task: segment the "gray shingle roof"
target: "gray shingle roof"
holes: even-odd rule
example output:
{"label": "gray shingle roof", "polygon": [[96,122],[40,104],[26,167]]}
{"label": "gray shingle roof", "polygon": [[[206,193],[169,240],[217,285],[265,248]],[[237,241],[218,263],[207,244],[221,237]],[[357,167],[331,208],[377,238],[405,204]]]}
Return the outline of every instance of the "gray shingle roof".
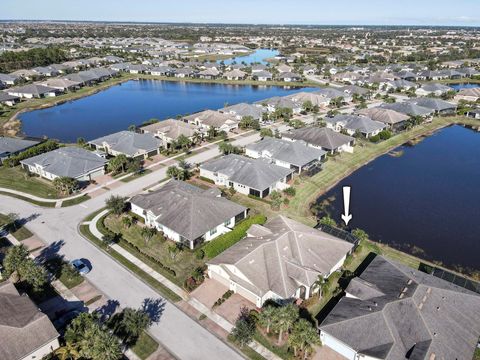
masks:
{"label": "gray shingle roof", "polygon": [[159,122],[144,126],[141,129],[146,132],[153,133],[163,133],[168,138],[173,139],[177,139],[181,135],[191,138],[197,131],[197,127],[193,125],[179,120],[171,119],[167,119]]}
{"label": "gray shingle roof", "polygon": [[282,136],[283,137],[294,140],[302,140],[309,144],[315,146],[320,147],[329,151],[335,150],[343,145],[348,144],[354,140],[354,138],[343,134],[339,133],[327,128],[311,127],[307,127],[303,128],[297,129],[291,131],[287,133],[283,133]]}
{"label": "gray shingle roof", "polygon": [[3,156],[21,151],[30,147],[38,144],[40,141],[27,140],[15,138],[3,137],[0,136],[0,156]]}
{"label": "gray shingle roof", "polygon": [[59,335],[46,315],[42,313],[30,299],[26,296],[21,296],[11,282],[6,282],[0,285],[0,358],[3,360],[16,360],[21,359],[57,338]]}
{"label": "gray shingle roof", "polygon": [[362,109],[357,112],[358,114],[367,116],[374,120],[382,123],[391,125],[395,124],[400,123],[409,119],[409,116],[393,110],[378,107],[376,108],[372,108]]}
{"label": "gray shingle roof", "polygon": [[[246,286],[257,295],[262,296],[270,290],[285,298],[292,296],[297,288],[301,285],[311,286],[317,280],[319,275],[325,276],[329,275],[332,269],[351,249],[353,245],[345,241],[282,216],[279,216],[267,222],[264,226],[254,225],[248,231],[248,236],[207,263],[219,265],[235,265],[251,283],[241,283],[242,286]],[[235,281],[241,280],[235,276]]]}
{"label": "gray shingle roof", "polygon": [[454,110],[456,109],[456,105],[440,99],[421,97],[423,98],[413,99],[412,98],[411,102],[419,106],[420,106],[437,111],[448,110]]}
{"label": "gray shingle roof", "polygon": [[246,208],[228,200],[217,196],[218,194],[210,190],[204,190],[184,182],[174,180],[170,180],[157,191],[147,194],[136,195],[131,199],[131,203],[136,205],[143,209],[152,211],[156,218],[157,222],[176,232],[185,238],[193,241],[207,232],[235,216],[244,212]]}
{"label": "gray shingle roof", "polygon": [[325,118],[325,121],[334,124],[340,123],[344,125],[341,126],[352,131],[358,131],[364,134],[369,134],[375,131],[381,130],[385,128],[385,124],[373,120],[366,116],[352,115],[337,115],[332,118]]}
{"label": "gray shingle roof", "polygon": [[360,276],[353,279],[345,291],[354,297],[343,297],[318,328],[343,342],[358,352],[371,355],[381,359],[405,359],[407,354],[411,351],[410,359],[432,359],[432,354],[439,359],[471,359],[480,333],[480,296],[443,280],[377,256]]}
{"label": "gray shingle roof", "polygon": [[246,103],[238,103],[240,104],[231,105],[219,110],[220,111],[225,113],[230,112],[234,113],[239,116],[251,116],[255,119],[261,119],[263,114],[266,110],[261,107]]}
{"label": "gray shingle roof", "polygon": [[80,177],[90,172],[103,167],[107,162],[106,160],[95,154],[82,148],[74,147],[64,147],[20,161],[22,164],[26,164],[32,166],[41,165],[44,169],[44,170],[57,176],[62,176],[74,178]]}
{"label": "gray shingle roof", "polygon": [[294,165],[301,166],[307,165],[313,161],[318,160],[326,154],[325,151],[308,146],[305,142],[301,141],[292,142],[290,141],[267,137],[260,141],[246,146],[246,148],[262,154],[266,153],[267,156],[272,159],[284,161]]}
{"label": "gray shingle roof", "polygon": [[7,90],[8,93],[16,93],[31,94],[37,96],[39,96],[48,93],[54,92],[55,93],[59,91],[57,89],[42,85],[38,84],[29,84],[27,85],[13,88],[13,87]]}
{"label": "gray shingle roof", "polygon": [[405,102],[401,102],[403,103],[382,104],[381,107],[384,108],[393,110],[410,116],[425,116],[433,114],[433,110],[413,104],[414,103]]}
{"label": "gray shingle roof", "polygon": [[161,145],[162,141],[150,134],[142,134],[131,131],[122,131],[89,141],[88,142],[102,148],[104,143],[108,144],[109,148],[115,151],[126,155],[132,157],[140,153],[147,153],[158,149]]}
{"label": "gray shingle roof", "polygon": [[211,160],[200,165],[201,169],[220,173],[227,176],[229,180],[249,187],[261,191],[265,190],[279,181],[283,180],[287,175],[292,174],[293,170],[271,164],[264,160],[260,159],[251,159],[240,155],[230,154],[217,159]]}

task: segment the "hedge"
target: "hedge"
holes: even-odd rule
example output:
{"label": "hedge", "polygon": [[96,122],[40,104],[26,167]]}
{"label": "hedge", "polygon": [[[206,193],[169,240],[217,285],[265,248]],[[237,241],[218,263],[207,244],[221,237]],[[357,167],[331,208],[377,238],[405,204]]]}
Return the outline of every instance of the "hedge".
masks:
{"label": "hedge", "polygon": [[47,140],[47,141],[34,146],[4,160],[4,165],[12,167],[17,166],[21,161],[31,157],[36,156],[56,149],[60,146],[58,143],[52,140]]}
{"label": "hedge", "polygon": [[251,225],[255,224],[259,224],[261,225],[265,223],[267,219],[264,215],[256,215],[247,218],[239,223],[237,225],[233,230],[214,239],[206,243],[203,247],[206,257],[210,259],[218,255],[239,241],[246,236],[247,232]]}

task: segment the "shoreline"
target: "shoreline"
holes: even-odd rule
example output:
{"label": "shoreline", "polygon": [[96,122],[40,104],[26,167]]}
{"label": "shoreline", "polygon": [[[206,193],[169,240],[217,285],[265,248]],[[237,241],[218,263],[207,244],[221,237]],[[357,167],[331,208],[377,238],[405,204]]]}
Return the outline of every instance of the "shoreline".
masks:
{"label": "shoreline", "polygon": [[253,80],[235,80],[217,79],[213,80],[190,78],[180,78],[142,74],[121,74],[121,75],[91,87],[85,87],[75,92],[70,92],[51,98],[31,99],[21,102],[17,105],[20,109],[11,110],[11,114],[7,115],[5,120],[0,117],[0,134],[15,136],[22,134],[21,129],[21,120],[17,117],[26,112],[44,109],[64,104],[68,102],[78,100],[93,95],[117,85],[134,80],[147,80],[194,83],[203,84],[250,86],[261,86],[268,87],[272,86],[279,87],[292,87],[296,88],[313,87],[321,88],[320,84],[307,81],[303,83],[293,82],[285,82],[277,81],[261,82]]}

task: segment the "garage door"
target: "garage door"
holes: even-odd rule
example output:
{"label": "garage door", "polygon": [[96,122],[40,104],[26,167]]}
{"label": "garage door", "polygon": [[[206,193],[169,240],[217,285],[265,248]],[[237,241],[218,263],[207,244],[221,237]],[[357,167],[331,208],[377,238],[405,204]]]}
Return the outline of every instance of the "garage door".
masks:
{"label": "garage door", "polygon": [[230,284],[229,280],[226,279],[217,273],[213,271],[211,271],[211,275],[212,279],[213,279],[219,282],[229,288],[230,288]]}
{"label": "garage door", "polygon": [[254,304],[256,304],[257,300],[257,296],[253,295],[253,294],[237,284],[236,287],[236,292],[243,297],[250,301]]}

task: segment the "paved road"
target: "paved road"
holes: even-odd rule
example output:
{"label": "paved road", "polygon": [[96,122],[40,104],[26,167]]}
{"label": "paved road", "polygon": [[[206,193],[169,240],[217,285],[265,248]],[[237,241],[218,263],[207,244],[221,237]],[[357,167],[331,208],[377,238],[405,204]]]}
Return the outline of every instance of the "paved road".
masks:
{"label": "paved road", "polygon": [[[130,196],[141,191],[165,178],[166,174],[166,167],[124,184],[120,187],[75,206],[64,208],[42,208],[15,198],[0,195],[0,213],[17,212],[21,218],[28,219],[28,227],[42,240],[53,248],[57,243],[63,243],[58,252],[70,260],[77,258],[85,258],[91,262],[93,269],[87,276],[90,281],[110,298],[117,301],[124,307],[140,307],[145,299],[154,299],[164,302],[164,308],[160,321],[152,326],[150,331],[155,338],[175,356],[181,359],[191,360],[204,359],[218,360],[229,359],[243,359],[240,355],[193,320],[172,304],[160,298],[157,293],[110,257],[82,237],[78,232],[77,226],[87,215],[104,206],[105,199],[113,194],[124,196]],[[217,147],[190,157],[188,161],[192,163],[200,163],[219,155]],[[242,146],[260,139],[257,133],[232,142],[237,146]]]}

